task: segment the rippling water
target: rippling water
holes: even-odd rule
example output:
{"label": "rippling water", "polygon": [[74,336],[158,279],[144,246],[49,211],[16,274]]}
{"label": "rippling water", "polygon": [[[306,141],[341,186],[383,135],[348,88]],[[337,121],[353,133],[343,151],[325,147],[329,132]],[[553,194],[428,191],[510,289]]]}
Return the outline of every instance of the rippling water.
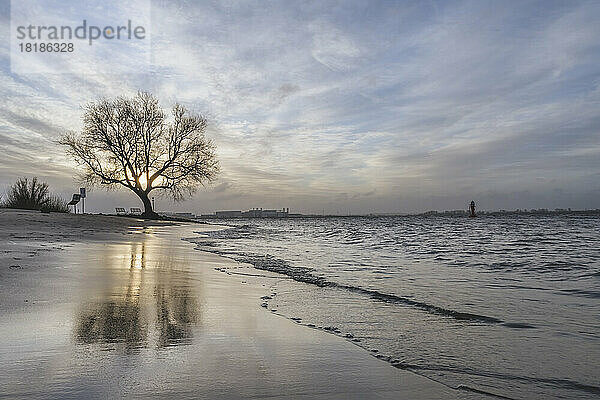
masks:
{"label": "rippling water", "polygon": [[270,309],[346,336],[401,368],[412,370],[469,393],[484,392],[515,399],[544,398],[584,399],[600,397],[600,374],[596,366],[600,353],[600,218],[593,216],[507,216],[478,218],[422,217],[382,217],[227,220],[233,229],[209,233],[207,238],[195,239],[200,248],[253,264],[256,268],[279,272],[293,279],[283,279],[273,288],[277,294],[267,302]]}

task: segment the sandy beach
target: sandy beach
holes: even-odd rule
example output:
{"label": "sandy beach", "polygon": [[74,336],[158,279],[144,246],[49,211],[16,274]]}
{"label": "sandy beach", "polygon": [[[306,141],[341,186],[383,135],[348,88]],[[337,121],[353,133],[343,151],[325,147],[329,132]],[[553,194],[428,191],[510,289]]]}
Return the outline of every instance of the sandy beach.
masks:
{"label": "sandy beach", "polygon": [[12,210],[0,210],[1,276],[0,304],[2,316],[0,324],[2,377],[0,385],[0,398],[110,398],[122,397],[233,398],[335,398],[448,399],[460,393],[424,377],[397,369],[343,338],[305,326],[262,307],[261,297],[271,294],[271,284],[284,277],[251,269],[216,255],[195,250],[192,244],[180,239],[214,227],[198,224],[176,224],[97,215],[64,215]]}

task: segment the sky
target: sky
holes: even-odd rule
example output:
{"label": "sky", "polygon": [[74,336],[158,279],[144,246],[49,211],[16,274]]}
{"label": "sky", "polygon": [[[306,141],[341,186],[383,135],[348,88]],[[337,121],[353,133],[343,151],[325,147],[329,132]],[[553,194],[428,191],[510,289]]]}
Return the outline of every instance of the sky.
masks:
{"label": "sky", "polygon": [[[289,207],[291,212],[345,214],[463,209],[474,199],[481,209],[552,208],[600,208],[600,1],[592,1],[182,1],[152,0],[147,13],[150,51],[149,63],[132,57],[105,57],[99,66],[36,74],[11,72],[11,1],[0,0],[2,20],[0,53],[0,193],[19,176],[38,176],[50,183],[52,190],[66,197],[78,190],[75,165],[55,141],[64,132],[81,130],[82,106],[91,101],[148,91],[156,95],[165,109],[178,102],[212,122],[207,135],[215,142],[222,171],[218,179],[181,204],[157,196],[157,209],[208,213],[217,210]],[[116,207],[133,207],[141,204],[133,193],[92,188],[86,203],[87,211],[110,212]],[[136,9],[121,18],[136,20]],[[39,12],[51,14],[51,6]]]}

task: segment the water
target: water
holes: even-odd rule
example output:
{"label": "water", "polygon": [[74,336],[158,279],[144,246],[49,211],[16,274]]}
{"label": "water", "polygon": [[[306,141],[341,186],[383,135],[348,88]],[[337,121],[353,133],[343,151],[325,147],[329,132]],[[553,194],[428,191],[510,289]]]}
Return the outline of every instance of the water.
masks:
{"label": "water", "polygon": [[600,374],[596,366],[600,354],[600,217],[565,215],[561,216],[513,216],[469,218],[455,217],[377,217],[226,220],[232,229],[210,233],[205,237],[192,239],[200,248],[252,264],[257,268],[282,273],[282,279],[273,285],[274,297],[266,300],[265,306],[284,315],[344,336],[398,367],[414,371],[464,391],[465,398],[479,396],[483,392],[513,399],[545,398],[586,399],[600,397]]}

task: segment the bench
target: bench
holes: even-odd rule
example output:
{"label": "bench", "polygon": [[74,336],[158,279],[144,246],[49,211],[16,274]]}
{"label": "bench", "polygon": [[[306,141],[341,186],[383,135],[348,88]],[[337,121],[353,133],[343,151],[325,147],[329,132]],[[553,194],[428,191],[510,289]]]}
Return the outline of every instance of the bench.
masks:
{"label": "bench", "polygon": [[126,212],[125,208],[124,208],[119,207],[115,208],[116,212],[117,215],[125,215],[126,213]]}
{"label": "bench", "polygon": [[134,207],[130,208],[130,214],[135,215],[141,215],[142,213],[141,209],[137,207]]}

